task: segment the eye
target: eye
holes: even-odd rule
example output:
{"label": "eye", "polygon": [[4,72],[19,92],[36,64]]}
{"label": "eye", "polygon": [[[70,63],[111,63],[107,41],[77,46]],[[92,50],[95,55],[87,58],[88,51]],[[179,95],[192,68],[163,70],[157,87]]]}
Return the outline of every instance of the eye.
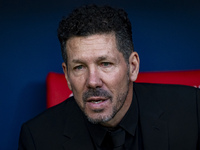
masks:
{"label": "eye", "polygon": [[108,67],[112,65],[112,63],[108,62],[103,62],[102,61],[101,66],[106,67]]}
{"label": "eye", "polygon": [[74,70],[79,70],[83,69],[83,65],[77,65],[79,66],[76,66],[75,65]]}

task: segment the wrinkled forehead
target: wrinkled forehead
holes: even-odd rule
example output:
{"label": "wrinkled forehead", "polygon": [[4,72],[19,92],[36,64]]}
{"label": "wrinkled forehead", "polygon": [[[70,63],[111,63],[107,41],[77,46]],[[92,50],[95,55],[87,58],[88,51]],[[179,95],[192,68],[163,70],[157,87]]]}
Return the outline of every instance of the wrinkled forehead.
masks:
{"label": "wrinkled forehead", "polygon": [[113,34],[95,34],[97,35],[93,35],[85,37],[74,37],[68,40],[66,44],[66,45],[68,60],[84,58],[84,59],[88,58],[89,59],[93,58],[93,57],[97,59],[102,58],[100,59],[105,58],[113,56],[118,56],[119,54],[120,53],[122,55],[119,51],[117,48],[115,37]]}

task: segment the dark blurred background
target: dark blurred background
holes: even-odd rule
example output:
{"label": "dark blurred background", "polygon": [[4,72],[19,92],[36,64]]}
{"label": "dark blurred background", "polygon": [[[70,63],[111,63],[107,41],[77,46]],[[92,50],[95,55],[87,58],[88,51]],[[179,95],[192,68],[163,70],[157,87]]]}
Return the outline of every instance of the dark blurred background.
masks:
{"label": "dark blurred background", "polygon": [[155,71],[193,70],[200,69],[200,0],[122,0],[75,0],[71,1],[67,0],[42,0],[38,1],[28,0],[0,0],[0,90],[1,97],[0,100],[0,150],[12,150],[17,149],[18,144],[18,140],[21,124],[46,109],[46,87],[45,82],[48,72],[62,72],[61,62],[62,62],[59,43],[57,39],[57,32],[58,22],[73,9],[83,4],[107,4],[116,7],[124,8],[128,13],[133,27],[133,38],[136,51],[139,53],[141,61],[140,72]]}

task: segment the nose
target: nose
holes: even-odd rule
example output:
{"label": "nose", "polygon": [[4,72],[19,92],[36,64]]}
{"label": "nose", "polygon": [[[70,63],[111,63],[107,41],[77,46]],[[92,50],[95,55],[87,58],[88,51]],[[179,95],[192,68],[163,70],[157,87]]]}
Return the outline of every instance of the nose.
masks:
{"label": "nose", "polygon": [[97,69],[90,69],[88,74],[87,81],[87,87],[90,88],[97,88],[102,86],[102,81],[100,77],[100,74]]}

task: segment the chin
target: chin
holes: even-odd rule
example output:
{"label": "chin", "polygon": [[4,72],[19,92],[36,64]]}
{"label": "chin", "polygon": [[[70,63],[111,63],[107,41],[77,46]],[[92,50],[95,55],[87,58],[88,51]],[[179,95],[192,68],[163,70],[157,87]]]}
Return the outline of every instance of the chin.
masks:
{"label": "chin", "polygon": [[91,115],[85,114],[89,122],[93,123],[94,124],[105,123],[109,121],[114,117],[116,113],[113,112],[108,114],[105,114],[101,113],[98,109],[98,112],[94,112],[97,114]]}

